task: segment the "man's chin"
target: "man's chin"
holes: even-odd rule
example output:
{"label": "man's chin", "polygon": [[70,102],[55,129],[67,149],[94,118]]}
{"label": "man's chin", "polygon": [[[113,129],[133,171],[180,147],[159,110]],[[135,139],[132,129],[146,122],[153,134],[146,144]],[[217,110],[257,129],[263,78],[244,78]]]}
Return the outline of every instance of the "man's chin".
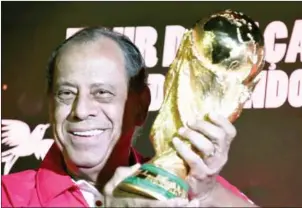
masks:
{"label": "man's chin", "polygon": [[73,160],[73,162],[77,168],[82,169],[91,169],[96,168],[102,165],[103,162],[104,164],[104,159],[102,158],[91,160],[92,159],[80,160],[79,162],[78,158],[75,158],[75,160]]}
{"label": "man's chin", "polygon": [[76,168],[81,169],[91,169],[95,167],[96,167],[96,165],[90,164],[84,164],[80,163],[75,165],[78,167]]}
{"label": "man's chin", "polygon": [[102,169],[103,167],[107,162],[110,156],[113,149],[112,147],[111,149],[111,145],[104,145],[103,147],[99,147],[95,146],[94,148],[89,148],[85,149],[76,147],[72,147],[68,148],[66,152],[68,156],[72,162],[78,169],[87,170],[92,169],[90,170]]}

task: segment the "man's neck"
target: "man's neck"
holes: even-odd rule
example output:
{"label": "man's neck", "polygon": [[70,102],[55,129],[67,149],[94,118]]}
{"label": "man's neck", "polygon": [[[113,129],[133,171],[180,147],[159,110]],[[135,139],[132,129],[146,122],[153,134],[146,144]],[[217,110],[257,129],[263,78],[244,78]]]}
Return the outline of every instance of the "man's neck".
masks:
{"label": "man's neck", "polygon": [[102,192],[103,188],[107,182],[111,179],[115,172],[118,167],[125,166],[129,166],[130,150],[131,138],[129,143],[129,139],[121,139],[116,145],[113,150],[111,154],[107,156],[107,158],[103,161],[106,161],[106,164],[102,163],[95,167],[91,168],[81,168],[67,167],[67,171],[71,177],[75,180],[77,180],[81,179],[86,181],[94,186],[101,192]]}

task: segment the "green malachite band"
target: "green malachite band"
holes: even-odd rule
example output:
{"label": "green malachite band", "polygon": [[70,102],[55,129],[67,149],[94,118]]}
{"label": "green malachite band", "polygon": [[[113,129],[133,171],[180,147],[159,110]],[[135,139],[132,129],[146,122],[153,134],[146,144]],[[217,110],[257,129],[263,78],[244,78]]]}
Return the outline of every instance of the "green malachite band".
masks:
{"label": "green malachite band", "polygon": [[169,179],[177,184],[183,189],[187,192],[189,190],[189,186],[188,185],[185,181],[178,177],[161,168],[155,166],[151,164],[143,164],[140,169],[142,170],[146,170],[157,175],[161,175],[169,178]]}
{"label": "green malachite band", "polygon": [[174,198],[175,198],[175,195],[172,193],[157,185],[147,180],[142,179],[135,176],[133,176],[126,178],[124,181],[124,183],[127,183],[135,185],[145,189],[150,190],[154,192],[158,193],[165,196],[165,197],[169,199]]}

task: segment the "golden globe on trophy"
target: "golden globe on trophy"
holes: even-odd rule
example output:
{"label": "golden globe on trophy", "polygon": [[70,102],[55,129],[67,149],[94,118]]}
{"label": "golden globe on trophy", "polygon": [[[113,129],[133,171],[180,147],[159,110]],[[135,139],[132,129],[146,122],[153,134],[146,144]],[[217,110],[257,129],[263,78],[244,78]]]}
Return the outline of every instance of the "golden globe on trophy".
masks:
{"label": "golden globe on trophy", "polygon": [[214,14],[207,18],[197,21],[194,26],[185,32],[182,39],[176,56],[167,73],[164,85],[164,100],[151,129],[150,138],[155,151],[155,156],[149,161],[141,166],[137,172],[120,183],[114,191],[114,195],[118,197],[133,197],[163,200],[178,197],[187,198],[189,186],[186,182],[189,169],[184,160],[179,157],[171,142],[174,136],[181,138],[192,149],[191,143],[177,133],[179,128],[186,125],[190,119],[207,119],[207,114],[213,112],[223,115],[233,122],[239,117],[245,102],[249,99],[252,92],[259,79],[259,72],[263,69],[264,61],[264,38],[259,28],[251,18],[240,12],[226,10]]}

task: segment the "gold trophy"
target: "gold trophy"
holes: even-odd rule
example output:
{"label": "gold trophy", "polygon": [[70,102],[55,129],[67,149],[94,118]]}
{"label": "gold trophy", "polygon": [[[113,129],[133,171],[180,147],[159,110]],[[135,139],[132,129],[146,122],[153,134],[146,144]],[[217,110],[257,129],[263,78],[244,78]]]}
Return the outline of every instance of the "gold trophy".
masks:
{"label": "gold trophy", "polygon": [[167,73],[164,85],[164,101],[151,129],[150,138],[156,153],[152,159],[141,166],[137,172],[120,183],[114,191],[114,195],[118,197],[132,197],[162,200],[169,199],[176,197],[188,198],[188,191],[189,187],[186,181],[189,168],[176,152],[171,141],[176,136],[180,138],[192,149],[190,142],[176,133],[179,128],[186,125],[188,120],[199,119],[207,119],[208,113],[213,112],[218,113],[228,118],[232,122],[238,118],[245,102],[249,99],[252,92],[260,77],[259,72],[263,69],[264,61],[264,39],[259,28],[252,19],[240,12],[226,10],[212,15],[208,18],[196,22],[194,26],[185,32],[176,56]]}

